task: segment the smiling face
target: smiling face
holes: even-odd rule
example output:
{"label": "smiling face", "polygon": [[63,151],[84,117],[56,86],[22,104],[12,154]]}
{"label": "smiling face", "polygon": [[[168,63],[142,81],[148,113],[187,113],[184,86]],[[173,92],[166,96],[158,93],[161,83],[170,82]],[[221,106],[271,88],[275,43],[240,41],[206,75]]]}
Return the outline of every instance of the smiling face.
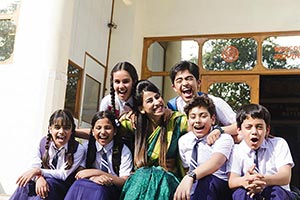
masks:
{"label": "smiling face", "polygon": [[208,134],[210,131],[211,127],[215,122],[215,115],[211,116],[209,112],[206,107],[200,106],[198,106],[193,108],[189,111],[188,118],[189,130],[190,130],[194,133],[197,138],[201,138]]}
{"label": "smiling face", "polygon": [[127,101],[131,95],[132,88],[133,84],[133,81],[129,73],[125,70],[120,70],[113,73],[113,86],[119,98],[123,101]]}
{"label": "smiling face", "polygon": [[158,93],[153,92],[149,91],[144,91],[143,94],[143,101],[142,106],[139,107],[141,113],[146,113],[149,118],[154,120],[157,124],[163,115],[165,111],[165,107],[164,102],[160,94]]}
{"label": "smiling face", "polygon": [[255,119],[249,116],[242,122],[241,126],[242,127],[237,129],[239,134],[241,134],[243,138],[249,147],[254,150],[258,149],[262,144],[264,140],[269,133],[270,129],[270,127],[267,127],[265,121],[262,119],[255,118]]}
{"label": "smiling face", "polygon": [[96,141],[103,146],[107,145],[109,143],[113,140],[113,138],[116,133],[115,134],[115,129],[111,121],[106,117],[97,120],[92,130],[92,132]]}
{"label": "smiling face", "polygon": [[180,95],[187,104],[194,96],[197,96],[198,89],[200,85],[200,80],[197,81],[195,77],[188,71],[190,70],[185,70],[183,71],[179,71],[176,75],[174,80],[174,84],[172,86],[174,91]]}
{"label": "smiling face", "polygon": [[72,125],[70,124],[64,124],[62,120],[63,119],[58,118],[50,127],[49,125],[49,130],[52,136],[52,139],[56,147],[59,148],[66,144],[69,140],[71,136],[72,132]]}

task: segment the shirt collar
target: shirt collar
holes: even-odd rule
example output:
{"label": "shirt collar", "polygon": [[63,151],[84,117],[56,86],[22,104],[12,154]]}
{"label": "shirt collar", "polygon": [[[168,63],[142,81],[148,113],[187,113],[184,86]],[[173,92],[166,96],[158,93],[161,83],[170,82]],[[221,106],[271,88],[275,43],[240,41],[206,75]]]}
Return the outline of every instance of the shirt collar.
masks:
{"label": "shirt collar", "polygon": [[128,104],[133,107],[133,97],[131,95],[127,101],[127,105]]}
{"label": "shirt collar", "polygon": [[68,147],[68,143],[67,143],[61,147],[59,148],[56,147],[54,142],[53,141],[50,143],[50,147],[56,151],[61,150],[63,147],[67,153]]}
{"label": "shirt collar", "polygon": [[[253,151],[247,144],[243,139],[242,142],[239,144],[242,146],[242,150],[246,152],[246,153],[250,155]],[[262,150],[266,149],[267,144],[266,146],[266,141],[265,138],[262,144],[259,149],[264,149]]]}
{"label": "shirt collar", "polygon": [[193,139],[194,137],[193,143],[194,143],[198,140],[202,140],[199,142],[205,142],[206,144],[208,134],[201,138],[197,138],[193,132],[191,132],[193,135]]}
{"label": "shirt collar", "polygon": [[112,148],[114,143],[113,140],[111,142],[104,146],[103,146],[96,141],[96,146],[97,152],[103,151],[102,150],[103,148],[105,153],[109,152]]}

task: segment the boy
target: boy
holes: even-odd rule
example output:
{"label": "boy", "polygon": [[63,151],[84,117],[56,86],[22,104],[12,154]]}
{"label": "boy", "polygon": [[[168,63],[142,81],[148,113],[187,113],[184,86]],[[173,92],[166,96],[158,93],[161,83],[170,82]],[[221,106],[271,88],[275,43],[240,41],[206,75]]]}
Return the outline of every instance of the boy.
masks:
{"label": "boy", "polygon": [[207,136],[213,128],[213,124],[215,124],[216,113],[215,106],[210,98],[205,95],[196,97],[187,104],[184,110],[187,115],[190,132],[184,135],[180,138],[178,143],[179,147],[179,151],[183,166],[188,173],[182,180],[178,187],[174,196],[174,199],[213,199],[217,200],[220,199],[231,199],[231,192],[228,187],[227,178],[226,162],[230,155],[231,150],[234,144],[232,137],[228,133],[221,134],[220,138],[210,147],[207,143]]}
{"label": "boy", "polygon": [[294,194],[290,192],[289,184],[291,177],[291,169],[294,165],[288,145],[284,139],[279,137],[272,137],[269,135],[270,129],[270,123],[271,117],[269,111],[263,106],[256,104],[249,104],[240,108],[237,113],[237,130],[242,135],[243,139],[241,143],[234,146],[232,154],[228,163],[229,177],[229,187],[232,189],[236,189],[233,194],[232,197],[239,200],[244,199],[294,199]]}
{"label": "boy", "polygon": [[[181,61],[173,66],[170,71],[169,75],[171,80],[173,89],[179,96],[172,99],[166,104],[171,110],[176,111],[184,112],[184,106],[189,102],[196,96],[199,96],[204,93],[198,91],[200,87],[201,81],[199,78],[199,69],[197,65],[191,62],[187,61]],[[235,120],[236,114],[228,104],[222,99],[209,94],[206,95],[212,99],[216,107],[216,116],[218,121],[223,125],[222,129],[216,130],[217,137],[223,132],[231,134],[234,138],[237,143],[240,140],[237,138],[236,125]],[[208,143],[212,144],[215,139],[211,140],[208,137]]]}

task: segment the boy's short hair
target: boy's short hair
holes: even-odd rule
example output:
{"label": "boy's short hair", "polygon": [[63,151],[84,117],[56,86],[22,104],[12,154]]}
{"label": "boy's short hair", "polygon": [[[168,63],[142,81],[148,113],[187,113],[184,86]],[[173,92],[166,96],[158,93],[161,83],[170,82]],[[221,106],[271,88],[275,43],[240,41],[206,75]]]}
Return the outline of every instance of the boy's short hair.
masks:
{"label": "boy's short hair", "polygon": [[192,99],[184,108],[184,111],[188,117],[189,115],[189,111],[194,108],[197,107],[205,107],[207,109],[211,116],[216,115],[216,109],[214,104],[211,98],[210,98],[205,94],[200,95],[202,96],[197,96]]}
{"label": "boy's short hair", "polygon": [[200,74],[199,73],[199,68],[196,64],[189,61],[181,61],[177,63],[170,69],[170,73],[169,74],[172,84],[174,84],[175,76],[176,78],[177,73],[181,71],[188,70],[196,79],[198,82]]}
{"label": "boy's short hair", "polygon": [[264,106],[257,104],[249,104],[241,107],[237,110],[236,120],[238,129],[239,128],[241,128],[241,125],[246,118],[251,117],[254,119],[263,119],[265,122],[267,127],[269,127],[270,126],[271,118],[270,112]]}

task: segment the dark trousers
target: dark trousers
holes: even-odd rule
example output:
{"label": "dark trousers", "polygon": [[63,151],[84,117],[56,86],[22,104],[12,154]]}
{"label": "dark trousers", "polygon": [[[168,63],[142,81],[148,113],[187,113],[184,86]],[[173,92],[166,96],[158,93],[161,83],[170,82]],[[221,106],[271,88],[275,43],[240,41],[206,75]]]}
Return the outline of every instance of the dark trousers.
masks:
{"label": "dark trousers", "polygon": [[247,190],[243,188],[239,188],[233,192],[232,196],[233,200],[258,200],[262,199],[271,200],[291,200],[296,199],[295,195],[291,192],[286,190],[279,186],[269,186],[265,188],[261,193],[254,195],[253,199],[252,197],[251,199],[249,195],[247,195]]}
{"label": "dark trousers", "polygon": [[221,200],[219,199],[226,200],[230,200],[231,198],[231,191],[228,186],[228,182],[221,179],[213,175],[209,175],[197,181],[195,187],[193,194],[191,196],[191,200]]}

